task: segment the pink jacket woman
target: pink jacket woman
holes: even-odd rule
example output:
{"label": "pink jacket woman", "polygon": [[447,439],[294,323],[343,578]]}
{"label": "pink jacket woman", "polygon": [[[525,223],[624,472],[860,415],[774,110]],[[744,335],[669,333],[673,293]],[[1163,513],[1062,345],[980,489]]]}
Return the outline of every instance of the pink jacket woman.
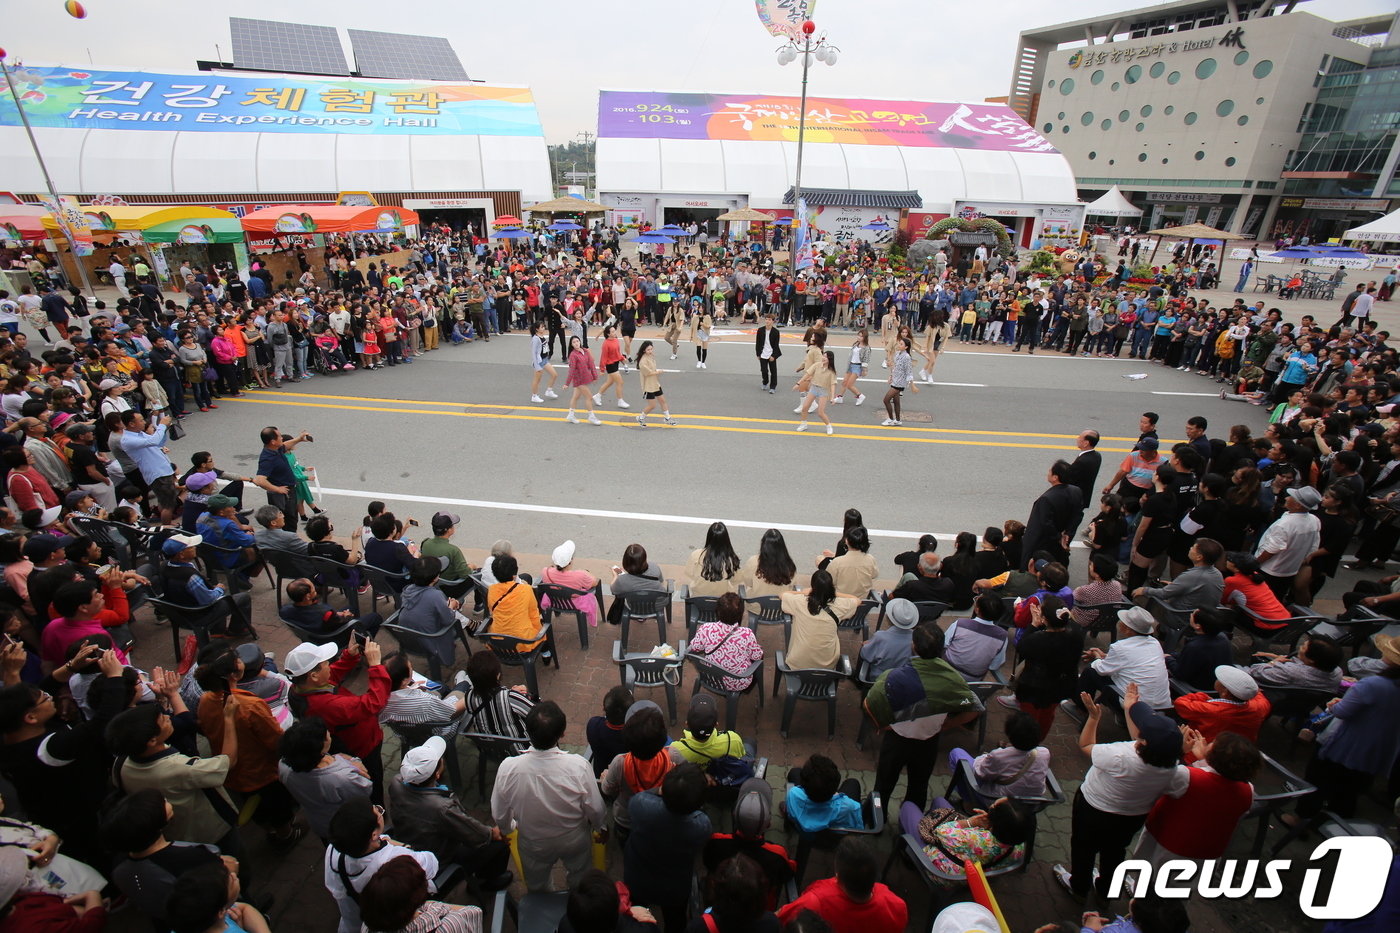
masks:
{"label": "pink jacket woman", "polygon": [[586,348],[580,347],[570,354],[568,362],[568,375],[565,386],[572,387],[590,385],[597,381],[599,375],[598,370],[590,352]]}

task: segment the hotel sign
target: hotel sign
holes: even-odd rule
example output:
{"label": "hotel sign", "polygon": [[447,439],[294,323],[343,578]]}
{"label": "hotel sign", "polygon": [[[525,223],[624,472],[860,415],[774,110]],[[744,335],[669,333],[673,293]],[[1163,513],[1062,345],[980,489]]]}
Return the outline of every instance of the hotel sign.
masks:
{"label": "hotel sign", "polygon": [[1108,64],[1128,63],[1138,60],[1220,47],[1246,48],[1243,40],[1244,30],[1236,26],[1223,35],[1206,39],[1191,39],[1183,41],[1157,42],[1138,47],[1099,51],[1092,49],[1075,50],[1069,58],[1067,64],[1072,69]]}

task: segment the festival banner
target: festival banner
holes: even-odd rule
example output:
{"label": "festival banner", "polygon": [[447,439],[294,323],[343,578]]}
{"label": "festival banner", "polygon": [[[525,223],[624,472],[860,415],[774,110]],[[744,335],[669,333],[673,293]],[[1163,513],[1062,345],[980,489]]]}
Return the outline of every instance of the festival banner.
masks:
{"label": "festival banner", "polygon": [[40,196],[41,203],[48,209],[71,246],[75,256],[88,256],[94,252],[94,242],[89,217],[79,206],[74,198],[67,196],[60,196],[56,199],[50,196]]}
{"label": "festival banner", "polygon": [[[228,132],[326,133],[376,135],[446,134],[496,136],[543,136],[531,90],[519,87],[496,87],[466,82],[391,81],[354,78],[216,73],[179,74],[22,66],[11,71],[31,124],[42,127]],[[13,99],[7,95],[0,99],[0,125],[19,126],[21,122]]]}
{"label": "festival banner", "polygon": [[778,37],[798,37],[801,33],[801,24],[813,16],[817,0],[755,0],[756,11],[760,20],[771,35]]}
{"label": "festival banner", "polygon": [[[1057,153],[1052,144],[1005,105],[985,103],[930,102],[808,98],[805,126],[805,141],[835,143],[994,151]],[[801,109],[799,98],[736,94],[604,90],[600,92],[598,131],[599,137],[722,140],[796,140]]]}

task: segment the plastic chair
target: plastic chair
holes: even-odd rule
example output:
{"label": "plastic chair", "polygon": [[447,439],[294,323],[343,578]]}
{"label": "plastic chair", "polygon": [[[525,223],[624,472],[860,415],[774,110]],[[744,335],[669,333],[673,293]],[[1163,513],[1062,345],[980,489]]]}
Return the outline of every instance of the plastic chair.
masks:
{"label": "plastic chair", "polygon": [[1170,652],[1175,649],[1185,632],[1194,609],[1175,606],[1155,596],[1150,596],[1147,607],[1158,623],[1156,635],[1162,641],[1164,650]]}
{"label": "plastic chair", "polygon": [[73,530],[96,541],[105,552],[109,551],[116,556],[118,564],[125,570],[135,569],[135,561],[136,551],[128,540],[113,523],[90,516],[70,514],[67,521]]}
{"label": "plastic chair", "polygon": [[310,555],[303,558],[315,581],[324,591],[337,590],[345,596],[347,607],[356,617],[360,615],[359,587],[361,578],[358,565],[345,564],[326,557]]}
{"label": "plastic chair", "polygon": [[[879,678],[876,676],[871,676],[869,663],[864,660],[857,658],[855,679],[860,690],[862,697],[866,696]],[[864,750],[864,744],[875,724],[863,708],[861,714],[861,720],[854,746],[859,750]]]}
{"label": "plastic chair", "polygon": [[[779,734],[786,740],[794,709],[798,700],[827,703],[828,740],[835,738],[838,687],[841,681],[851,677],[850,657],[842,655],[837,669],[791,669],[786,662],[786,651],[780,650],[775,653],[776,673],[780,675],[786,690],[786,696]],[[776,698],[779,678],[775,675],[773,693]]]}
{"label": "plastic chair", "polygon": [[486,791],[486,768],[489,763],[494,762],[498,764],[507,758],[517,756],[529,746],[529,739],[485,733],[465,732],[460,734],[473,741],[478,753],[477,776],[479,794],[484,800],[488,799]]}
{"label": "plastic chair", "polygon": [[[201,647],[209,641],[209,629],[221,623],[242,617],[231,596],[226,594],[207,606],[195,607],[172,602],[162,597],[153,595],[147,600],[155,613],[169,622],[175,659],[181,657],[180,629],[193,633]],[[252,624],[248,621],[251,637],[256,638],[256,633],[252,631]]]}
{"label": "plastic chair", "polygon": [[522,668],[527,690],[531,698],[538,702],[540,698],[536,668],[537,659],[548,650],[551,654],[557,670],[559,665],[558,652],[554,645],[551,623],[544,623],[541,628],[540,637],[535,647],[527,651],[517,651],[518,646],[536,643],[528,639],[485,631],[478,632],[475,637],[485,643],[503,665]]}
{"label": "plastic chair", "polygon": [[784,814],[785,822],[790,832],[796,832],[798,839],[795,853],[796,867],[795,880],[800,890],[809,857],[813,849],[828,851],[834,849],[846,836],[866,836],[877,837],[884,833],[885,819],[883,803],[879,794],[872,792],[864,797],[861,804],[863,825],[860,829],[844,828],[829,828],[813,832],[804,832]]}
{"label": "plastic chair", "polygon": [[984,708],[982,715],[978,718],[978,733],[976,751],[980,753],[985,743],[988,721],[985,708],[993,696],[1008,686],[1004,677],[999,670],[992,670],[987,672],[988,680],[978,681],[971,681],[967,684]]}
{"label": "plastic chair", "polygon": [[625,594],[619,597],[623,602],[620,625],[621,644],[624,651],[628,650],[631,626],[635,622],[655,621],[657,628],[657,645],[666,643],[666,629],[672,619],[673,587],[672,582],[665,582],[664,589],[650,590],[640,590]]}
{"label": "plastic chair", "polygon": [[1289,729],[1291,721],[1294,729],[1301,728],[1315,709],[1322,708],[1338,694],[1333,691],[1311,689],[1295,686],[1282,686],[1260,685],[1260,691],[1271,703],[1270,718],[1277,717],[1282,728]]}
{"label": "plastic chair", "polygon": [[1286,645],[1289,652],[1295,650],[1298,643],[1307,632],[1321,624],[1334,621],[1330,617],[1307,612],[1296,606],[1286,607],[1294,614],[1285,620],[1267,620],[1246,608],[1238,606],[1234,607],[1256,621],[1264,621],[1274,624],[1283,621],[1283,627],[1263,633],[1236,626],[1253,639],[1252,651],[1257,652],[1264,651],[1274,645]]}
{"label": "plastic chair", "polygon": [[871,610],[882,608],[882,602],[872,596],[868,596],[861,600],[852,616],[848,619],[837,621],[838,634],[840,630],[856,630],[860,632],[862,641],[868,640],[870,636],[868,617]]}
{"label": "plastic chair", "polygon": [[443,664],[452,667],[455,663],[455,649],[444,658],[439,654],[434,639],[450,634],[460,641],[470,657],[471,651],[465,632],[454,616],[444,627],[434,632],[427,633],[395,623],[401,616],[401,612],[396,612],[382,624],[382,628],[393,633],[402,651],[412,656],[426,659],[431,679],[443,684]]}
{"label": "plastic chair", "polygon": [[402,607],[402,590],[409,581],[409,576],[406,572],[396,573],[362,562],[355,566],[364,581],[370,585],[372,592],[372,604],[382,598],[392,601],[395,611]]}
{"label": "plastic chair", "polygon": [[[902,857],[907,861],[928,890],[929,906],[924,928],[932,928],[934,918],[953,898],[957,888],[948,885],[969,885],[969,879],[966,874],[954,874],[943,871],[936,867],[926,852],[921,840],[910,834],[902,834],[885,865],[884,876],[888,878],[888,873],[896,860]],[[982,873],[987,878],[1008,875],[1024,869],[1029,863],[1029,854],[1025,861],[1020,863],[1012,862],[994,865],[990,868],[983,867]],[[1032,847],[1028,841],[1027,853]]]}
{"label": "plastic chair", "polygon": [[[737,723],[738,702],[743,693],[756,689],[759,707],[764,707],[764,662],[762,658],[754,661],[745,670],[735,674],[730,674],[704,657],[691,653],[686,658],[695,669],[696,678],[692,691],[692,696],[704,689],[711,693],[726,698],[726,730],[733,731]],[[724,685],[725,677],[746,677],[753,678],[747,691],[731,690]]]}
{"label": "plastic chair", "polygon": [[[572,614],[576,617],[581,647],[586,651],[589,646],[587,612],[573,601],[589,594],[594,595],[596,611],[601,614],[603,610],[601,580],[591,590],[580,590],[560,585],[540,582],[535,585],[535,595],[541,607],[542,621],[550,622],[555,614]],[[544,605],[548,599],[548,606]]]}
{"label": "plastic chair", "polygon": [[355,630],[357,620],[353,616],[333,631],[325,632],[311,630],[289,621],[279,615],[279,620],[301,641],[319,645],[330,643],[336,644],[339,648],[344,649],[348,644],[352,634]]}
{"label": "plastic chair", "polygon": [[[253,578],[247,575],[246,571],[260,564],[265,568],[260,552],[256,546],[252,546],[255,556],[254,560],[245,560],[243,554],[244,548],[227,548],[205,541],[197,546],[197,553],[208,577],[217,583],[222,580],[230,591],[242,591],[251,589]],[[219,559],[221,555],[234,558],[233,566],[227,566]],[[269,570],[269,582],[271,577]]]}
{"label": "plastic chair", "polygon": [[[1066,802],[1067,798],[1052,769],[1047,769],[1045,788],[1040,795],[1007,795],[996,788],[987,788],[980,784],[974,773],[972,762],[960,758],[957,769],[952,775],[944,798],[952,800],[955,794],[963,801],[963,811],[980,808],[985,809],[1002,796],[1008,796],[1028,810],[1033,816],[1052,806]],[[1029,865],[1034,853],[1035,832],[1034,828],[1026,844],[1025,864]]]}
{"label": "plastic chair", "polygon": [[527,893],[519,901],[518,912],[517,933],[555,933],[566,912],[569,892],[552,892],[550,893]]}
{"label": "plastic chair", "polygon": [[747,609],[749,627],[757,634],[758,626],[782,625],[784,632],[784,646],[789,645],[791,634],[792,616],[782,608],[780,595],[745,597],[745,587],[741,585],[738,592],[741,599],[745,601]]}
{"label": "plastic chair", "polygon": [[303,577],[312,577],[315,572],[309,555],[300,555],[289,551],[276,548],[268,548],[258,551],[265,563],[269,576],[274,578],[273,587],[277,608],[281,608],[283,604],[283,586],[286,580],[293,580]]}
{"label": "plastic chair", "polygon": [[692,596],[688,584],[682,585],[681,596],[684,607],[687,637],[693,639],[695,632],[701,624],[718,621],[717,610],[718,596]]}
{"label": "plastic chair", "polygon": [[[681,684],[686,651],[686,642],[681,642],[674,657],[655,657],[648,653],[625,653],[620,640],[614,640],[613,645],[612,660],[618,667],[622,685],[635,692],[639,688],[664,688],[666,694],[670,724],[675,726],[677,719],[677,689]],[[674,681],[670,678],[674,671]]]}
{"label": "plastic chair", "polygon": [[[1294,774],[1273,758],[1261,752],[1261,756],[1267,771],[1278,778],[1282,789],[1273,793],[1260,793],[1260,781],[1255,782],[1254,803],[1243,819],[1256,819],[1256,829],[1251,851],[1252,858],[1262,858],[1270,820],[1277,817],[1290,802],[1312,793],[1316,788],[1305,780]],[[1297,835],[1301,835],[1307,825],[1305,821],[1300,828],[1291,830],[1277,846],[1276,851]]]}
{"label": "plastic chair", "polygon": [[[914,601],[913,603],[919,612],[919,623],[930,621],[936,622],[949,608],[948,604],[937,601]],[[888,600],[881,604],[876,626],[876,631],[880,630],[883,626],[886,608],[888,604]]]}
{"label": "plastic chair", "polygon": [[1091,638],[1107,633],[1110,637],[1110,644],[1117,640],[1117,629],[1118,613],[1136,607],[1134,603],[1127,601],[1116,601],[1112,602],[1075,604],[1076,615],[1079,611],[1091,611],[1096,613],[1093,621],[1086,630],[1086,637]]}

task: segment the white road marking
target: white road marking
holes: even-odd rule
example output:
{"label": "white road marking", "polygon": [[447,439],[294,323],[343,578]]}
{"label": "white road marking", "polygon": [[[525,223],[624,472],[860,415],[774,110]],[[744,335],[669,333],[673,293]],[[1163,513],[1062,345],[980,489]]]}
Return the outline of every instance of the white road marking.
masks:
{"label": "white road marking", "polygon": [[[952,382],[927,382],[923,380],[918,380],[918,385],[928,385],[958,387],[987,387],[986,384]],[[866,378],[857,378],[857,382],[888,384],[888,379]]]}
{"label": "white road marking", "polygon": [[1154,395],[1173,396],[1206,397],[1219,398],[1219,392],[1185,392],[1163,391],[1153,391],[1150,393]]}
{"label": "white road marking", "polygon": [[[362,499],[375,499],[484,509],[570,515],[584,517],[707,526],[716,520],[716,516],[694,516],[593,509],[529,503],[516,503],[419,495],[415,494],[330,488],[322,488],[323,495]],[[785,532],[796,532],[839,536],[844,530],[839,526],[778,523],[722,518],[731,527],[763,530],[775,528]],[[878,529],[868,529],[868,535],[875,537],[915,540],[926,532]],[[956,533],[934,534],[939,541],[955,541]],[[1085,547],[1081,542],[1075,542],[1073,547]]]}

